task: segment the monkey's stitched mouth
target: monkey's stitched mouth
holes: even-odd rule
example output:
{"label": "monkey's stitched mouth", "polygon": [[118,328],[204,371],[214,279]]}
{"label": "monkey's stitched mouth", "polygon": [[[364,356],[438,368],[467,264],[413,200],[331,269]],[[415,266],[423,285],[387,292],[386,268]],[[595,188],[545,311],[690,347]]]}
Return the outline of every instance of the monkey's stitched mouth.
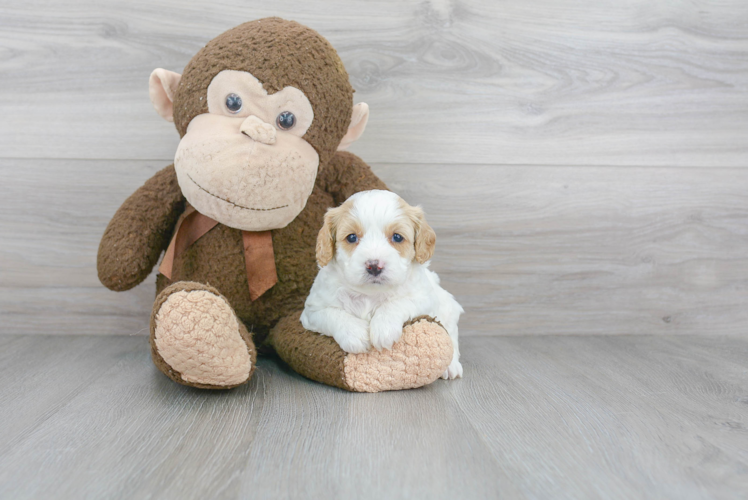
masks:
{"label": "monkey's stitched mouth", "polygon": [[239,208],[247,210],[256,211],[270,211],[289,207],[287,205],[270,208],[257,208],[245,207],[232,202],[214,194],[210,192],[204,188],[198,183],[186,172],[187,177],[201,190],[213,197]]}

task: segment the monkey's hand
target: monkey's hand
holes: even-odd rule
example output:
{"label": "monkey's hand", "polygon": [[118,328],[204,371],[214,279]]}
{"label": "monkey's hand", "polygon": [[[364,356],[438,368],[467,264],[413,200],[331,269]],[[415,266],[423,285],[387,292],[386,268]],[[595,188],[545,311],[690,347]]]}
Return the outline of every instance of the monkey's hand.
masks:
{"label": "monkey's hand", "polygon": [[144,280],[150,273],[169,241],[180,213],[184,211],[185,200],[179,187],[173,165],[170,165],[157,173],[127,199],[117,211],[105,230],[98,250],[97,267],[99,279],[104,286],[115,291],[124,291],[132,288]]}

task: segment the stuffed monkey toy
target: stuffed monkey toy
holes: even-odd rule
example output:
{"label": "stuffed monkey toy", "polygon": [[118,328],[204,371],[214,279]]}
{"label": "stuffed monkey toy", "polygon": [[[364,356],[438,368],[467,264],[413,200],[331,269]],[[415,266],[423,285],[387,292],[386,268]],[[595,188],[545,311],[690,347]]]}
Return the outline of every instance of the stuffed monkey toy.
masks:
{"label": "stuffed monkey toy", "polygon": [[99,247],[97,264],[100,281],[114,292],[128,290],[145,280],[164,252],[157,277],[157,295],[150,320],[150,343],[154,364],[173,381],[197,388],[226,389],[246,383],[255,371],[257,351],[274,350],[293,370],[310,379],[351,391],[371,392],[419,387],[437,380],[452,360],[452,343],[444,328],[428,317],[406,323],[401,340],[390,350],[353,354],[343,352],[332,338],[304,330],[298,318],[317,272],[315,245],[325,212],[358,191],[387,188],[360,158],[343,151],[364,132],[369,110],[364,102],[353,106],[353,91],[346,71],[334,48],[316,32],[293,21],[269,18],[241,24],[212,40],[194,56],[181,75],[159,68],[151,74],[149,88],[154,107],[164,119],[174,122],[181,138],[173,164],[158,172],[122,204],[106,228]]}

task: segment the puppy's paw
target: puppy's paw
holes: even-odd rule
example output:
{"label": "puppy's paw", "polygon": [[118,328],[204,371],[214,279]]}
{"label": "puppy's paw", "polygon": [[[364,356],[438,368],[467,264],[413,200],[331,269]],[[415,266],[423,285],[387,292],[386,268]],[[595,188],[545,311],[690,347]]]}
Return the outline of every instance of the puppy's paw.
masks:
{"label": "puppy's paw", "polygon": [[375,314],[371,321],[369,331],[372,346],[378,350],[387,349],[391,349],[394,343],[398,341],[402,335],[403,327],[403,323],[398,320]]}
{"label": "puppy's paw", "polygon": [[367,322],[358,318],[352,318],[351,322],[343,327],[340,332],[336,332],[333,336],[341,349],[349,353],[365,353],[370,349],[371,345],[369,331]]}
{"label": "puppy's paw", "polygon": [[461,363],[457,360],[453,360],[448,367],[446,371],[442,374],[441,379],[449,380],[457,378],[461,378],[463,374],[463,369]]}

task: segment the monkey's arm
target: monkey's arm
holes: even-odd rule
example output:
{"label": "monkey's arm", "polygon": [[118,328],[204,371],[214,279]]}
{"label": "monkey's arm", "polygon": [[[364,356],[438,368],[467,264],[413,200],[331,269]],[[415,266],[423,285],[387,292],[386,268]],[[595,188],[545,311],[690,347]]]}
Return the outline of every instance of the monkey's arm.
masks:
{"label": "monkey's arm", "polygon": [[117,211],[105,230],[98,250],[97,267],[99,279],[104,286],[115,291],[123,291],[133,288],[147,277],[156,263],[161,253],[168,244],[179,215],[184,211],[185,199],[178,184],[174,166],[170,165],[157,173],[127,199]]}
{"label": "monkey's arm", "polygon": [[298,373],[310,379],[347,390],[358,392],[376,392],[421,387],[438,379],[448,369],[453,357],[453,347],[451,339],[445,329],[434,319],[423,316],[407,322],[403,327],[401,340],[394,344],[391,349],[354,354],[343,351],[334,338],[305,330],[300,320],[301,310],[281,319],[271,331],[269,339],[278,355]]}
{"label": "monkey's arm", "polygon": [[354,154],[340,150],[334,156],[325,169],[320,172],[317,181],[321,183],[322,188],[333,195],[336,203],[340,204],[353,194],[362,191],[377,189],[388,190],[387,186],[374,174],[366,163]]}

